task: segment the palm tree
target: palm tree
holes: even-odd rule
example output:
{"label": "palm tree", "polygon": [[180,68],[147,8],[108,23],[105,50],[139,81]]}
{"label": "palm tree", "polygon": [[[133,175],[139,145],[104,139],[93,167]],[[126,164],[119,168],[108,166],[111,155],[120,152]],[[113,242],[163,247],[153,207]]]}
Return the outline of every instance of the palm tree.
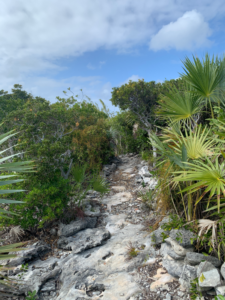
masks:
{"label": "palm tree", "polygon": [[[207,168],[209,158],[219,154],[219,150],[217,146],[217,141],[212,136],[211,130],[205,126],[204,130],[200,124],[193,133],[191,129],[186,130],[182,133],[177,123],[169,128],[162,129],[160,138],[154,134],[152,135],[153,145],[159,150],[158,165],[165,164],[169,166],[166,173],[170,173],[167,177],[167,184],[172,186],[172,188],[179,188],[183,202],[185,214],[186,214],[186,208],[183,197],[183,192],[187,192],[188,203],[187,208],[187,214],[186,219],[190,221],[193,216],[193,197],[191,196],[192,182],[200,180],[197,174],[198,167],[201,162]],[[179,183],[181,182],[187,182],[187,188],[181,191]],[[198,187],[204,187],[201,183]],[[187,175],[192,173],[192,177]],[[194,193],[197,190],[193,190]],[[196,204],[197,206],[198,200]]]}
{"label": "palm tree", "polygon": [[183,91],[178,91],[175,87],[168,92],[164,95],[161,95],[159,102],[159,107],[157,111],[157,115],[162,118],[169,120],[173,124],[178,122],[182,122],[186,127],[194,128],[197,124],[202,108],[201,102],[198,96],[193,91],[190,86],[186,85],[187,90]]}
{"label": "palm tree", "polygon": [[[13,155],[2,157],[2,156],[8,149],[0,151],[0,172],[12,172],[16,173],[25,172],[32,172],[33,166],[32,161],[18,162],[7,162],[22,153],[18,153]],[[21,251],[24,248],[17,248],[24,245],[26,243],[18,243],[9,245],[0,246],[0,260],[16,257],[16,254],[5,254],[5,253]],[[0,185],[3,186],[23,181],[23,179],[11,179],[19,176],[15,175],[8,174],[10,175],[0,175]],[[11,131],[10,132],[0,135],[0,146],[6,141],[16,134]],[[14,213],[4,209],[0,207],[0,215],[3,217],[9,217],[8,214],[14,215]],[[0,204],[23,203],[20,201],[11,200],[5,199],[0,199]],[[2,195],[6,194],[20,192],[24,190],[11,190],[7,189],[5,190],[0,190],[0,194]],[[0,270],[7,269],[1,266],[0,265]],[[2,283],[6,283],[3,279]]]}
{"label": "palm tree", "polygon": [[215,103],[219,104],[224,102],[225,84],[225,58],[220,59],[220,58],[212,56],[212,58],[210,58],[209,54],[206,54],[204,59],[200,60],[198,57],[194,57],[192,62],[187,56],[183,62],[183,67],[184,73],[180,74],[186,82],[188,82],[194,90],[195,94],[199,97],[199,99],[205,106],[209,105],[210,106],[212,118],[214,118],[212,104]]}

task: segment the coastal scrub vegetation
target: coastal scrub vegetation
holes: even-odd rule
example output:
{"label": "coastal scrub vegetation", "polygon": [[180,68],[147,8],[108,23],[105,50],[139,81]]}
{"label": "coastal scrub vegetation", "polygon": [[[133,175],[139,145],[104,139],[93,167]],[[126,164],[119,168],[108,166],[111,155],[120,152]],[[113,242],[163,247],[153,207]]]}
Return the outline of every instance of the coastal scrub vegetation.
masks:
{"label": "coastal scrub vegetation", "polygon": [[[183,226],[188,223],[190,228],[198,233],[198,249],[223,259],[225,255],[225,220],[224,216],[225,208],[225,93],[225,58],[206,55],[203,59],[192,57],[183,59],[183,72],[177,80],[166,80],[162,83],[147,82],[143,80],[133,81],[112,89],[111,103],[120,108],[120,112],[111,114],[102,100],[102,109],[92,102],[88,97],[79,99],[78,95],[67,96],[65,91],[65,98],[57,97],[57,102],[51,103],[42,97],[35,97],[23,90],[21,85],[15,84],[11,93],[0,90],[0,117],[2,124],[0,128],[1,137],[7,137],[1,145],[1,160],[19,166],[17,170],[10,168],[1,169],[1,176],[14,176],[13,180],[0,184],[0,191],[5,200],[0,204],[1,211],[0,223],[3,228],[9,226],[19,226],[24,230],[35,235],[37,231],[44,228],[55,221],[69,222],[81,213],[83,200],[91,189],[103,194],[108,192],[107,184],[100,175],[103,165],[107,163],[112,156],[131,152],[140,154],[143,160],[148,160],[154,174],[158,179],[158,185],[154,192],[149,192],[145,201],[149,202],[148,198],[157,199],[158,211],[163,214],[172,208],[177,217],[174,220]],[[28,161],[33,161],[35,165],[35,172],[24,172]],[[10,187],[20,192],[9,195]]]}

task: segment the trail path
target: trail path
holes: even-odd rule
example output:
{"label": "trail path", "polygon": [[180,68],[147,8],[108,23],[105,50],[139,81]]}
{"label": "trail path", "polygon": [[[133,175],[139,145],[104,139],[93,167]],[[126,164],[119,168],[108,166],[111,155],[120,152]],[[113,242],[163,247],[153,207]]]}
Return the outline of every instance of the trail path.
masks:
{"label": "trail path", "polygon": [[[63,250],[57,249],[45,259],[40,259],[40,251],[48,250],[45,246],[37,244],[32,246],[30,250],[24,252],[21,258],[11,260],[11,264],[16,266],[20,263],[28,262],[29,266],[28,271],[21,277],[25,284],[20,290],[21,295],[3,298],[8,300],[19,299],[25,299],[22,295],[27,288],[38,291],[38,300],[81,300],[90,299],[95,300],[99,299],[106,300],[138,300],[157,299],[170,300],[186,299],[183,292],[179,290],[179,283],[162,268],[159,253],[151,244],[149,233],[146,229],[146,225],[154,224],[156,219],[153,212],[148,209],[137,195],[137,188],[141,188],[138,172],[146,163],[142,162],[138,155],[126,155],[120,157],[121,161],[114,172],[107,177],[110,183],[110,192],[101,199],[91,194],[86,206],[88,218],[65,225],[61,224],[58,229],[59,240],[57,246]],[[138,251],[137,256],[130,259],[127,253],[130,244]],[[175,290],[179,292],[178,296],[174,296]]]}

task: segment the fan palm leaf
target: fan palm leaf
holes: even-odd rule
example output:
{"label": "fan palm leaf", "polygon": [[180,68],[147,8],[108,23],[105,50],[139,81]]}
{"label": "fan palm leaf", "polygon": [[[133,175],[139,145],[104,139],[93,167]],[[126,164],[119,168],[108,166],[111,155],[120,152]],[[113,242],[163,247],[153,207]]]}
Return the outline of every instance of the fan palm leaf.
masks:
{"label": "fan palm leaf", "polygon": [[202,108],[201,103],[198,96],[193,93],[189,90],[185,91],[179,91],[174,87],[170,92],[165,94],[165,96],[162,96],[161,100],[159,100],[159,109],[157,110],[157,114],[161,117],[164,118],[168,118],[173,122],[171,123],[175,123],[179,121],[188,121],[189,123],[194,122],[194,115],[200,113]]}
{"label": "fan palm leaf", "polygon": [[205,105],[209,104],[211,108],[211,114],[214,119],[212,104],[214,102],[220,103],[221,99],[220,96],[224,94],[224,88],[225,76],[224,69],[225,59],[220,60],[217,56],[214,60],[214,55],[211,60],[209,54],[206,54],[204,59],[200,60],[200,59],[193,56],[193,62],[187,56],[183,62],[184,68],[183,66],[184,74],[180,74],[194,89],[196,93]]}
{"label": "fan palm leaf", "polygon": [[212,156],[213,155],[219,153],[219,151],[216,146],[217,144],[216,140],[212,138],[211,131],[210,129],[206,127],[203,130],[201,125],[199,126],[198,126],[194,132],[191,130],[186,130],[185,128],[185,136],[184,134],[180,132],[180,134],[176,133],[175,132],[177,140],[174,140],[174,144],[176,145],[175,150],[176,148],[177,153],[181,153],[182,149],[182,145],[184,145],[186,149],[187,153],[187,156],[189,160],[193,160]]}
{"label": "fan palm leaf", "polygon": [[[22,173],[29,172],[34,172],[33,170],[34,166],[32,161],[12,162],[8,162],[9,160],[15,158],[20,154],[22,153],[18,153],[13,155],[2,157],[0,159],[0,172],[13,172],[17,173],[24,172]],[[0,186],[5,186],[10,184],[17,183],[23,181],[23,179],[13,179],[19,175],[13,175],[9,174],[7,175],[0,175]],[[10,131],[10,132],[0,135],[0,145],[1,145],[17,133],[11,133],[14,131]],[[7,194],[21,192],[25,190],[21,190],[3,189],[4,190],[0,190],[0,195],[5,195]],[[22,201],[11,200],[7,199],[0,199],[0,204],[22,203]],[[7,211],[1,208],[0,209],[0,215],[4,216],[5,217],[9,214],[14,214],[13,212]],[[0,151],[0,157],[4,152],[8,149],[3,149],[5,150]]]}
{"label": "fan palm leaf", "polygon": [[222,193],[225,197],[225,179],[224,181],[225,173],[225,162],[220,164],[217,156],[213,164],[207,157],[205,162],[198,161],[198,163],[187,163],[188,169],[184,171],[173,172],[175,174],[181,174],[172,179],[176,182],[197,182],[192,184],[183,190],[182,192],[186,191],[190,194],[199,190],[204,189],[204,191],[198,199],[195,204],[196,206],[199,202],[203,197],[203,196],[209,193],[209,197],[207,207],[208,208],[211,199],[215,194],[217,197],[217,202],[218,212],[220,212],[220,197]]}

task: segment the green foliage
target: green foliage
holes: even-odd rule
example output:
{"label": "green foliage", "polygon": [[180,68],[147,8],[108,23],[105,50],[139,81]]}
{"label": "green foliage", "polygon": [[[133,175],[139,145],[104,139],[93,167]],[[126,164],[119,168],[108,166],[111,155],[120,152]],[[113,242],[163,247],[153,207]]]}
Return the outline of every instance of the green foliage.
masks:
{"label": "green foliage", "polygon": [[169,235],[168,235],[163,232],[161,233],[162,241],[163,243],[167,237],[168,239]]}
{"label": "green foliage", "polygon": [[127,260],[129,260],[137,256],[139,252],[132,244],[130,241],[127,246]]}
{"label": "green foliage", "polygon": [[193,89],[192,91],[188,86],[186,91],[179,91],[174,87],[173,89],[168,92],[170,93],[166,93],[165,96],[161,96],[160,101],[159,100],[160,107],[157,112],[157,114],[163,118],[167,118],[171,120],[173,122],[177,122],[181,121],[183,122],[187,122],[191,124],[195,122],[193,116],[199,113],[200,113],[201,109],[202,109],[199,97],[193,93]]}
{"label": "green foliage", "polygon": [[41,228],[45,223],[61,217],[68,206],[69,198],[71,191],[71,186],[68,181],[55,175],[55,178],[52,178],[53,181],[41,182],[34,176],[26,181],[26,182],[20,186],[23,188],[29,187],[30,192],[23,192],[13,197],[17,200],[23,200],[24,203],[20,204],[10,204],[9,206],[10,210],[13,210],[16,215],[11,219],[1,219],[1,223],[9,225],[20,225],[24,229],[28,229]]}
{"label": "green foliage", "polygon": [[110,126],[111,142],[115,151],[117,155],[124,153],[139,153],[145,149],[149,149],[148,139],[145,131],[138,126],[137,118],[129,110],[124,112],[117,113],[117,115],[107,120],[107,124]]}
{"label": "green foliage", "polygon": [[79,207],[82,206],[83,201],[87,195],[88,191],[92,189],[98,192],[102,195],[108,192],[109,190],[108,186],[104,179],[96,172],[92,174],[86,172],[87,166],[88,165],[79,166],[81,165],[75,165],[73,169],[72,170],[72,175],[75,182],[72,189],[73,203]]}
{"label": "green foliage", "polygon": [[151,155],[149,151],[143,151],[142,150],[141,155],[142,160],[148,161],[152,156]]}
{"label": "green foliage", "polygon": [[193,227],[189,224],[188,226],[185,221],[177,215],[175,214],[170,214],[169,217],[169,221],[161,226],[162,229],[166,231],[169,231],[173,229],[178,229],[183,228],[187,230],[191,230],[192,228]]}
{"label": "green foliage", "polygon": [[217,300],[225,300],[225,297],[221,295],[219,295],[214,298]]}
{"label": "green foliage", "polygon": [[194,57],[192,62],[187,56],[183,62],[183,68],[184,72],[182,75],[184,80],[188,82],[194,89],[196,95],[201,99],[205,106],[210,105],[212,117],[214,117],[212,106],[212,104],[217,103],[217,104],[223,102],[224,93],[225,89],[224,83],[225,79],[224,74],[225,60],[224,58],[220,59],[221,58],[217,57],[215,59],[213,55],[211,59],[209,55],[210,54],[206,54],[202,61],[198,57]]}
{"label": "green foliage", "polygon": [[137,195],[142,198],[142,200],[148,207],[152,209],[152,205],[154,198],[153,198],[155,193],[154,190],[150,190],[150,189],[144,193],[142,192],[141,192]]}
{"label": "green foliage", "polygon": [[35,300],[37,295],[36,292],[37,291],[30,292],[29,290],[28,295],[25,299],[28,300]]}
{"label": "green foliage", "polygon": [[[8,156],[2,157],[3,153],[4,155],[5,150],[1,150],[3,151],[0,151],[0,162],[1,164],[0,169],[1,173],[0,178],[0,187],[4,187],[5,185],[9,185],[23,181],[23,179],[20,179],[4,180],[9,178],[11,179],[16,177],[16,175],[8,175],[10,174],[3,175],[4,170],[5,171],[12,171],[15,173],[25,172],[29,172],[33,169],[32,162],[28,161],[22,162],[9,162],[9,160],[11,160],[16,156],[20,154],[17,154],[19,153]],[[11,132],[14,132],[12,131],[11,131],[4,134],[0,135],[0,146],[7,141],[16,134]],[[9,187],[6,189],[0,190],[0,195],[22,192],[23,190],[19,189],[13,190]],[[14,200],[4,199],[0,199],[0,204],[21,203]],[[16,213],[5,211],[4,209],[0,208],[0,215],[6,217],[6,213],[14,214]]]}
{"label": "green foliage", "polygon": [[76,161],[80,163],[88,163],[89,169],[93,169],[100,168],[101,165],[106,162],[109,157],[113,155],[113,151],[110,147],[110,137],[108,131],[107,125],[104,119],[99,119],[95,125],[86,126],[84,129],[78,130],[74,133],[73,144],[73,149]]}
{"label": "green foliage", "polygon": [[[5,203],[9,204],[9,209],[13,209],[14,218],[6,220],[1,219],[1,223],[7,225],[20,225],[25,229],[36,229],[53,220],[62,218],[70,200],[71,195],[78,193],[73,206],[79,205],[87,187],[92,188],[103,194],[107,189],[99,176],[101,165],[113,154],[110,145],[110,135],[105,121],[108,117],[106,113],[100,110],[88,99],[79,102],[77,97],[61,98],[57,97],[58,101],[52,104],[40,97],[34,97],[21,90],[23,86],[15,85],[10,95],[3,91],[0,100],[5,112],[1,114],[4,118],[4,124],[0,129],[3,135],[1,137],[9,144],[3,147],[1,162],[7,161],[9,154],[13,164],[1,164],[1,171],[10,171],[23,172],[31,170],[29,166],[24,160],[35,160],[36,168],[36,173],[26,177],[25,183],[18,179],[17,174],[5,173],[4,178],[10,178],[0,184],[0,194],[5,195]],[[85,172],[87,182],[75,182],[71,172],[75,165],[81,165],[85,163],[89,166]],[[15,188],[14,192],[21,192],[15,194],[12,201],[8,196],[10,183],[14,183]],[[16,135],[11,130],[8,139],[4,133],[13,129],[20,132]],[[15,149],[19,149],[20,153],[14,154]],[[18,106],[13,105],[18,101]]]}
{"label": "green foliage", "polygon": [[191,300],[195,300],[199,297],[200,299],[202,296],[202,294],[199,288],[198,279],[199,278],[195,278],[195,279],[191,281],[190,296]]}

